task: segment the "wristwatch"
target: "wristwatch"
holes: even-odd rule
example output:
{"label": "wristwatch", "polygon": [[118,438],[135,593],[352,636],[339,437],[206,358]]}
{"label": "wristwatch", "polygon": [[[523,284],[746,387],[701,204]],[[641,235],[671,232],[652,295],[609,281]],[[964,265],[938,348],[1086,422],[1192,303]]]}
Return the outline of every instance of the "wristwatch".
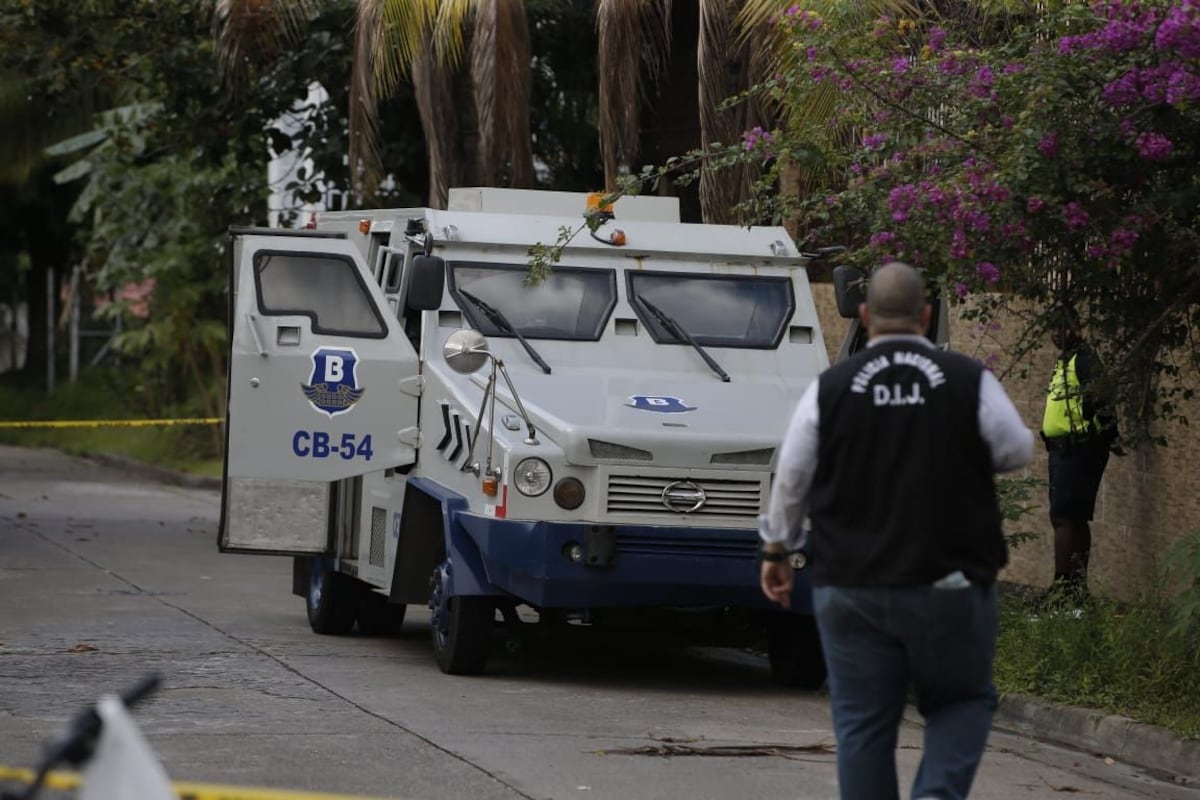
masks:
{"label": "wristwatch", "polygon": [[790,550],[781,552],[772,551],[768,551],[760,549],[758,553],[758,558],[759,562],[773,563],[787,563],[794,569],[799,570],[804,568],[808,562],[808,558],[805,552],[801,549]]}

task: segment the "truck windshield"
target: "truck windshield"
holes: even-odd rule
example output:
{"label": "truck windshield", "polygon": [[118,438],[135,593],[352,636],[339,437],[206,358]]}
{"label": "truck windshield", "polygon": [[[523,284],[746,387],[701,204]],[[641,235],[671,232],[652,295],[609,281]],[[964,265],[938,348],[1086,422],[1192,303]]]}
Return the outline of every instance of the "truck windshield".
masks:
{"label": "truck windshield", "polygon": [[633,306],[657,343],[697,344],[702,346],[771,349],[778,345],[794,308],[792,282],[786,277],[746,275],[707,275],[644,271],[628,272],[628,290],[631,300],[647,300],[690,335],[692,342],[678,336],[655,314],[647,312],[646,304],[634,302]]}
{"label": "truck windshield", "polygon": [[536,286],[525,286],[527,268],[523,265],[506,265],[471,262],[450,262],[450,293],[473,327],[486,336],[514,336],[507,326],[485,312],[472,298],[478,298],[496,311],[524,337],[532,339],[598,340],[615,304],[615,274],[613,270],[557,267],[544,282]]}

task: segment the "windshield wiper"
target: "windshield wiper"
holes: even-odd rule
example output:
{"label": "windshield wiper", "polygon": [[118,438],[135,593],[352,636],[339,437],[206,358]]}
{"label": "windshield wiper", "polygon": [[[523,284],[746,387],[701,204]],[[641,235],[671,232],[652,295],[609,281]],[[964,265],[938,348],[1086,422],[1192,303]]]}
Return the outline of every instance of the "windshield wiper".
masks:
{"label": "windshield wiper", "polygon": [[500,329],[508,332],[516,338],[530,356],[542,369],[545,374],[551,374],[551,368],[517,329],[500,311],[463,288],[457,291],[487,316],[490,321]]}
{"label": "windshield wiper", "polygon": [[636,299],[647,308],[665,328],[679,339],[692,346],[719,377],[724,382],[730,382],[730,377],[721,367],[687,331],[677,322],[658,307],[639,294]]}

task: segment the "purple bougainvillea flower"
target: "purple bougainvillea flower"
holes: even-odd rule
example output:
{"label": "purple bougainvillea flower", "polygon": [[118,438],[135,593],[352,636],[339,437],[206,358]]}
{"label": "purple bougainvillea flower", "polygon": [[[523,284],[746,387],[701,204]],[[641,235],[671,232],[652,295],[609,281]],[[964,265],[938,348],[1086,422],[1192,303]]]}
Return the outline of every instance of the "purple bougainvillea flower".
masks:
{"label": "purple bougainvillea flower", "polygon": [[886,141],[886,136],[879,134],[874,134],[872,135],[864,136],[862,140],[863,148],[869,150],[878,150],[882,148]]}
{"label": "purple bougainvillea flower", "polygon": [[1086,226],[1090,220],[1090,216],[1077,201],[1071,201],[1064,206],[1063,214],[1069,230],[1076,230]]}
{"label": "purple bougainvillea flower", "polygon": [[1160,161],[1168,158],[1171,154],[1174,146],[1171,140],[1157,133],[1147,132],[1139,135],[1134,143],[1142,158],[1149,161]]}
{"label": "purple bougainvillea flower", "polygon": [[1200,59],[1200,6],[1190,0],[1183,0],[1168,11],[1155,34],[1154,45],[1158,50],[1172,50],[1187,59]]}
{"label": "purple bougainvillea flower", "polygon": [[978,262],[976,266],[977,275],[988,284],[993,284],[999,281],[1000,275],[999,270],[992,262]]}

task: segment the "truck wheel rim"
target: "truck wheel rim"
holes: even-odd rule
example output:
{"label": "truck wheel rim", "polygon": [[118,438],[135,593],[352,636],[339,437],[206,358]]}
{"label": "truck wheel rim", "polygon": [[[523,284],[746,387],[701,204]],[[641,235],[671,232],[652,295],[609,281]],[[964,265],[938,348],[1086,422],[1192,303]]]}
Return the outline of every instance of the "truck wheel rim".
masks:
{"label": "truck wheel rim", "polygon": [[309,595],[310,603],[314,609],[319,608],[323,598],[323,589],[320,571],[313,569],[310,579]]}
{"label": "truck wheel rim", "polygon": [[449,635],[449,601],[445,589],[446,583],[447,563],[435,568],[433,584],[430,600],[430,606],[432,610],[432,617],[431,621],[436,645],[439,649],[445,649]]}

